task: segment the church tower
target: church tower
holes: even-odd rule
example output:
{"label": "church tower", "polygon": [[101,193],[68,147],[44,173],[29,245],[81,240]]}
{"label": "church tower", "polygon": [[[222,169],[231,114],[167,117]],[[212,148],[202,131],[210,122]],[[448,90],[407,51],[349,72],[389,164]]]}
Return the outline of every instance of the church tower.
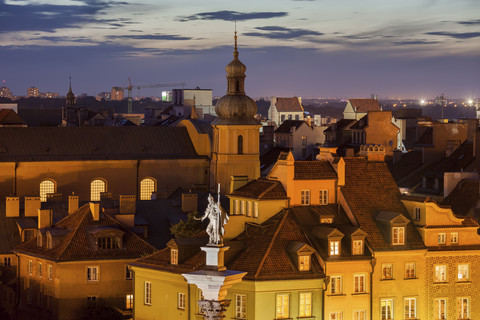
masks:
{"label": "church tower", "polygon": [[226,95],[219,99],[215,107],[215,111],[219,117],[212,122],[213,134],[213,146],[210,173],[211,171],[211,181],[210,185],[212,189],[216,189],[217,184],[220,183],[222,194],[229,193],[230,184],[232,176],[247,176],[249,180],[260,178],[259,141],[259,129],[262,125],[254,117],[257,112],[257,107],[255,102],[245,94],[244,87],[246,66],[238,59],[239,54],[237,48],[237,35],[235,30],[235,43],[233,55],[233,60],[226,66],[227,90]]}

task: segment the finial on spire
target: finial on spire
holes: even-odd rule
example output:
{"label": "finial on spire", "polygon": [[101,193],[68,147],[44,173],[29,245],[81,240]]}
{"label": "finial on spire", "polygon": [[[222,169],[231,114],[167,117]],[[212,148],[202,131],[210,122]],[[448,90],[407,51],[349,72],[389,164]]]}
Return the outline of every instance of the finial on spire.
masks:
{"label": "finial on spire", "polygon": [[71,76],[69,76],[69,88],[71,92]]}
{"label": "finial on spire", "polygon": [[235,28],[234,37],[235,43],[234,52],[237,52],[237,32],[236,23],[236,19],[235,22]]}

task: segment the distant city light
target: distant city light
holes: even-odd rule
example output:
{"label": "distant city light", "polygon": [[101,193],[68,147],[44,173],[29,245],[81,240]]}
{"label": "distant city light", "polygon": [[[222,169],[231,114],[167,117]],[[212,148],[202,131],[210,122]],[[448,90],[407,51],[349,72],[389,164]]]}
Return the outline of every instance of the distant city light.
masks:
{"label": "distant city light", "polygon": [[421,101],[420,99],[420,104],[423,105],[427,104],[426,103],[426,102],[423,98]]}

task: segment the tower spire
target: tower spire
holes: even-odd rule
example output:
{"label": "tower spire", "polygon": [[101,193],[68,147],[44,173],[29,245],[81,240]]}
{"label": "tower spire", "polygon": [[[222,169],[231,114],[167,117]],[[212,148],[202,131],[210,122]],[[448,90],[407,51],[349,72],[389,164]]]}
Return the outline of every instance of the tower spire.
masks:
{"label": "tower spire", "polygon": [[71,84],[71,75],[69,78],[69,90],[66,96],[66,105],[69,106],[74,106],[75,104],[75,96],[72,91]]}
{"label": "tower spire", "polygon": [[237,33],[236,22],[235,20],[235,24],[234,39],[234,56],[236,53],[236,57],[238,57],[237,42]]}

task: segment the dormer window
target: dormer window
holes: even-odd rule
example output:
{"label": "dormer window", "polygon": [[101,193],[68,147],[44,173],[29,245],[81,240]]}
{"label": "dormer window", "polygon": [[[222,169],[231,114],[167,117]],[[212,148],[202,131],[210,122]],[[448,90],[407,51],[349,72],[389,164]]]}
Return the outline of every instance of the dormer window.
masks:
{"label": "dormer window", "polygon": [[353,240],[352,243],[352,254],[355,255],[362,255],[363,253],[364,244],[363,240]]}
{"label": "dormer window", "polygon": [[172,265],[178,265],[178,249],[171,249],[171,257],[170,261]]}
{"label": "dormer window", "polygon": [[311,256],[309,255],[301,255],[298,257],[298,261],[299,271],[309,271],[310,269],[310,260]]}
{"label": "dormer window", "polygon": [[115,238],[105,237],[101,237],[97,238],[97,243],[98,249],[117,249],[120,247],[118,241],[119,240]]}
{"label": "dormer window", "polygon": [[52,239],[51,235],[49,233],[46,238],[47,242],[46,240],[47,244],[46,242],[47,249],[51,249],[53,248]]}
{"label": "dormer window", "polygon": [[42,247],[43,243],[42,242],[42,235],[40,231],[38,232],[37,233],[37,246]]}
{"label": "dormer window", "polygon": [[119,229],[109,226],[95,226],[89,228],[89,233],[93,236],[96,246],[97,250],[104,250],[117,249],[122,248],[122,244],[123,236],[124,232]]}
{"label": "dormer window", "polygon": [[331,240],[330,242],[329,240],[329,255],[331,256],[335,256],[340,255],[340,241],[335,240]]}
{"label": "dormer window", "polygon": [[404,245],[405,243],[405,227],[392,227],[392,244],[395,245]]}

